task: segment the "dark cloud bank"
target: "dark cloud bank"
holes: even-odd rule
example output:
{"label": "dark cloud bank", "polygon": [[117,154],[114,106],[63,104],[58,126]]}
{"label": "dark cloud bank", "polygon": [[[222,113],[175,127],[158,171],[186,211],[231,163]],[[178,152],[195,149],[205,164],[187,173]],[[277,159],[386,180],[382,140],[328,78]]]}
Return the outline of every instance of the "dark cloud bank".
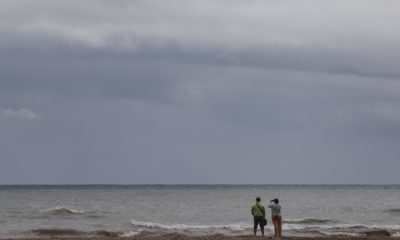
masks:
{"label": "dark cloud bank", "polygon": [[254,183],[258,184],[299,183],[319,184],[340,183],[389,184],[399,183],[400,129],[400,34],[395,25],[400,19],[398,1],[353,1],[342,3],[335,1],[234,1],[84,1],[6,1],[0,2],[0,147],[2,167],[0,173],[0,184],[122,183],[126,184],[167,183]]}

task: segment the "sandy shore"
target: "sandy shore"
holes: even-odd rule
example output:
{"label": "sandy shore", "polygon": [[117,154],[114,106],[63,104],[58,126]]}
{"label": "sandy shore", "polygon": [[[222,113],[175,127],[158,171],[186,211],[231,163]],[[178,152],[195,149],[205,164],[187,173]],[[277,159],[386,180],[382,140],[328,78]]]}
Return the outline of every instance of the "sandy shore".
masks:
{"label": "sandy shore", "polygon": [[[47,240],[98,240],[134,240],[138,239],[143,240],[250,240],[254,239],[261,240],[265,239],[276,240],[282,239],[287,240],[344,240],[342,239],[351,240],[376,240],[385,239],[396,240],[400,240],[400,237],[290,237],[274,238],[270,236],[264,236],[266,237],[257,236],[255,239],[252,235],[246,236],[237,236],[237,237],[218,235],[214,235],[210,236],[193,237],[181,236],[174,236],[152,237],[100,237],[64,238],[29,238],[11,239],[14,240],[36,240],[40,239]],[[0,238],[4,240],[6,238]]]}

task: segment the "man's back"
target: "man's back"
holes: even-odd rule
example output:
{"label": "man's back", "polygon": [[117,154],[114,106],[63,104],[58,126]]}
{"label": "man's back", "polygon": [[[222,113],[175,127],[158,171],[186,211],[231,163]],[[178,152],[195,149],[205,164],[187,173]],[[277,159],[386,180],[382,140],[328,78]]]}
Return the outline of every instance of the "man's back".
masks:
{"label": "man's back", "polygon": [[264,236],[264,227],[266,222],[265,221],[265,207],[259,202],[261,201],[260,197],[257,197],[256,200],[256,204],[252,206],[251,212],[254,217],[254,236],[256,236],[257,228],[258,224],[259,225],[261,230],[262,236]]}
{"label": "man's back", "polygon": [[253,212],[255,217],[256,216],[263,216],[263,211],[265,211],[265,210],[264,206],[260,203],[257,202],[256,204],[252,206]]}

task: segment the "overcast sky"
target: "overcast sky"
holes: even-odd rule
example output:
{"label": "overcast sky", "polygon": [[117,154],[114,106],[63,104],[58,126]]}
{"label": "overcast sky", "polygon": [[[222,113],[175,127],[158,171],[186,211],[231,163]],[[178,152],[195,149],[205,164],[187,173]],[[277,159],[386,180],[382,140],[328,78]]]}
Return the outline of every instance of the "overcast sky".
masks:
{"label": "overcast sky", "polygon": [[317,0],[288,1],[284,0],[145,0],[141,1],[121,0],[0,0],[0,184],[89,184],[100,183],[123,184],[191,184],[195,183],[282,184],[288,183],[323,184],[400,184],[400,0],[353,0],[349,1]]}

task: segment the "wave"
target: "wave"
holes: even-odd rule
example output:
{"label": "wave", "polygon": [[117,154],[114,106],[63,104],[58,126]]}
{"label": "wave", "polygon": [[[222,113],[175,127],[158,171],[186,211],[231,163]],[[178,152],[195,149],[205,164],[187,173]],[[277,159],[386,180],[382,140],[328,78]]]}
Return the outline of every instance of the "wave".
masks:
{"label": "wave", "polygon": [[31,232],[39,235],[82,235],[84,232],[78,230],[72,229],[65,229],[52,228],[48,229],[35,229],[31,230]]}
{"label": "wave", "polygon": [[339,221],[332,219],[321,219],[305,218],[307,219],[291,220],[285,220],[282,222],[289,224],[323,224],[332,223],[336,223]]}
{"label": "wave", "polygon": [[77,210],[65,207],[58,207],[54,208],[41,211],[39,212],[44,213],[46,213],[54,215],[69,215],[78,214],[82,214],[90,211],[81,210]]}
{"label": "wave", "polygon": [[224,224],[204,225],[192,225],[176,223],[177,224],[164,224],[152,222],[139,221],[135,220],[130,221],[133,226],[135,230],[139,230],[140,232],[137,236],[144,237],[153,237],[174,235],[178,234],[184,236],[200,236],[221,235],[228,236],[241,235],[248,234],[252,228],[251,224],[247,223]]}
{"label": "wave", "polygon": [[[232,231],[220,232],[215,229],[197,229],[193,228],[189,229],[152,229],[140,229],[120,231],[102,229],[93,231],[83,231],[75,229],[60,229],[56,228],[44,229],[36,229],[29,231],[40,236],[59,237],[137,237],[170,237],[172,238],[186,236],[247,236],[252,232],[251,227],[247,228],[235,233]],[[366,229],[364,228],[337,228],[339,227],[323,228],[318,227],[312,228],[310,227],[294,229],[288,229],[284,227],[283,232],[284,230],[286,236],[301,237],[375,237],[396,236],[400,235],[399,229],[371,228]],[[266,229],[266,234],[273,234],[273,230],[270,224]]]}
{"label": "wave", "polygon": [[[57,228],[46,228],[34,229],[29,232],[40,236],[59,237],[115,237],[160,237],[195,236],[246,236],[252,233],[252,225],[250,222],[246,223],[239,223],[220,225],[201,225],[175,224],[165,224],[150,222],[132,220],[130,222],[132,225],[130,229],[122,230],[99,229],[91,230],[74,229],[70,228],[63,229]],[[291,220],[298,222],[293,224],[283,223],[283,230],[286,236],[301,237],[366,237],[371,236],[375,237],[392,236],[400,235],[400,225],[380,225],[352,223],[331,223],[317,224],[304,224],[304,220]],[[266,235],[273,234],[273,226],[270,222],[266,227]]]}
{"label": "wave", "polygon": [[384,210],[384,212],[387,212],[395,214],[400,214],[400,208],[394,208],[390,209]]}
{"label": "wave", "polygon": [[93,236],[111,237],[132,237],[137,235],[138,233],[139,232],[129,231],[120,231],[102,230],[95,230],[97,231],[92,231],[87,233],[86,235]]}
{"label": "wave", "polygon": [[392,236],[400,233],[400,225],[378,225],[370,224],[372,225],[358,224],[353,224],[339,223],[341,224],[312,226],[307,226],[302,228],[297,225],[299,227],[289,228],[284,227],[284,231],[299,233],[302,235],[313,234],[313,233],[319,236],[324,236],[347,237],[383,237]]}
{"label": "wave", "polygon": [[131,224],[137,227],[155,228],[170,229],[222,229],[240,230],[244,230],[249,227],[249,223],[239,223],[235,224],[219,225],[197,225],[177,224],[163,224],[151,222],[146,222],[142,221],[130,220]]}
{"label": "wave", "polygon": [[100,212],[92,210],[79,210],[66,207],[56,207],[49,209],[40,211],[40,215],[36,215],[34,214],[29,216],[29,218],[34,218],[32,219],[41,218],[45,218],[51,216],[70,217],[75,215],[79,215],[82,216],[82,215],[87,218],[91,218],[96,219],[105,217],[104,213],[108,213],[103,211]]}
{"label": "wave", "polygon": [[283,230],[287,236],[309,236],[316,237],[314,236],[323,237],[378,237],[391,236],[397,233],[395,230],[383,229],[368,229],[370,230],[362,229],[350,229],[342,228],[344,229],[334,228],[329,229],[317,228],[303,228],[305,229],[287,230]]}
{"label": "wave", "polygon": [[[324,237],[353,237],[357,236],[361,237],[372,236],[386,236],[399,233],[400,225],[370,225],[355,223],[356,224],[346,223],[341,223],[333,219],[301,219],[297,220],[289,220],[283,224],[283,230],[287,236],[307,236],[311,237],[315,236]],[[236,235],[248,235],[252,228],[251,223],[239,223],[227,225],[198,225],[176,224],[164,224],[131,220],[131,224],[141,233],[137,235],[142,237],[157,236],[164,236],[170,234],[180,234],[194,236],[220,234],[229,236]],[[266,233],[273,233],[273,226],[270,222],[266,227]]]}
{"label": "wave", "polygon": [[23,211],[17,210],[9,210],[8,213],[12,213],[16,214],[25,213]]}
{"label": "wave", "polygon": [[135,231],[124,231],[126,232],[122,232],[122,234],[118,237],[134,237],[138,235],[139,233]]}
{"label": "wave", "polygon": [[31,232],[38,235],[45,236],[49,236],[53,237],[58,236],[77,236],[96,237],[132,237],[137,235],[140,233],[133,231],[120,231],[104,230],[88,231],[84,231],[73,229],[64,229],[54,228],[51,228],[47,229],[34,229],[29,232]]}

